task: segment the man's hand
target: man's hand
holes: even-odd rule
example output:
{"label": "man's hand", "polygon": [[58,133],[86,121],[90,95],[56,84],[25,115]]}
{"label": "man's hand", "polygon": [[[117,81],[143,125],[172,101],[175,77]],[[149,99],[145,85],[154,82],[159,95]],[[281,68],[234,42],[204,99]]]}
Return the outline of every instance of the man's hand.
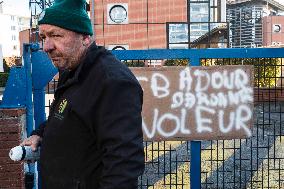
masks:
{"label": "man's hand", "polygon": [[33,151],[37,151],[38,147],[40,144],[42,140],[42,138],[41,137],[36,135],[33,135],[28,138],[24,139],[24,141],[19,145],[22,146],[31,146],[31,147]]}

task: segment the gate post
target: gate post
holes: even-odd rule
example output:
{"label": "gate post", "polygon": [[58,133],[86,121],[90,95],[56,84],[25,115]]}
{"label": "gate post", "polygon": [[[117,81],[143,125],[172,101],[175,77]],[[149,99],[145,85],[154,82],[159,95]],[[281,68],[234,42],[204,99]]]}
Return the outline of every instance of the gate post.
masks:
{"label": "gate post", "polygon": [[190,170],[190,181],[191,189],[200,189],[201,187],[201,141],[191,141],[191,153]]}
{"label": "gate post", "polygon": [[[201,141],[191,141],[191,148],[190,146],[191,151],[190,156],[191,154],[190,167],[190,188],[193,189],[200,189],[201,187]],[[190,60],[191,67],[192,66],[198,66],[200,65],[200,61],[198,56],[195,54],[196,55],[191,55],[193,56]]]}
{"label": "gate post", "polygon": [[[46,120],[45,107],[45,88],[48,83],[54,76],[57,72],[57,70],[53,65],[47,54],[42,51],[40,51],[39,44],[32,44],[31,47],[32,51],[31,55],[32,69],[32,76],[33,90],[34,112],[35,128],[37,128]],[[41,180],[40,178],[36,178],[37,182],[34,183],[37,184],[37,189],[41,189]],[[39,167],[38,166],[37,169],[39,173],[40,171]]]}
{"label": "gate post", "polygon": [[28,137],[31,133],[33,129],[33,113],[32,94],[32,86],[31,62],[31,58],[30,54],[31,54],[30,44],[24,44],[23,47],[24,51],[23,52],[24,66],[26,75],[26,100],[27,122],[27,135]]}

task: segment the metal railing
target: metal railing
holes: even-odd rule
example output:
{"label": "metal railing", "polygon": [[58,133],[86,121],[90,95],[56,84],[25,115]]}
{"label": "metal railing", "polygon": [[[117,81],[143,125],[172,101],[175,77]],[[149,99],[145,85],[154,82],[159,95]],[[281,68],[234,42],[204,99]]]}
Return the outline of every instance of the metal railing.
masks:
{"label": "metal railing", "polygon": [[[126,62],[133,61],[142,61],[158,60],[159,63],[169,59],[188,59],[190,66],[205,65],[203,66],[237,64],[253,64],[255,73],[255,98],[254,121],[253,136],[248,139],[220,140],[206,141],[177,141],[145,142],[145,164],[146,168],[144,173],[139,180],[139,188],[194,188],[192,189],[202,188],[284,188],[284,132],[282,124],[284,113],[284,93],[282,85],[282,71],[283,65],[284,49],[274,49],[263,48],[259,49],[198,49],[184,50],[141,50],[113,51],[117,58]],[[56,81],[54,80],[46,87],[46,92],[53,94]]]}

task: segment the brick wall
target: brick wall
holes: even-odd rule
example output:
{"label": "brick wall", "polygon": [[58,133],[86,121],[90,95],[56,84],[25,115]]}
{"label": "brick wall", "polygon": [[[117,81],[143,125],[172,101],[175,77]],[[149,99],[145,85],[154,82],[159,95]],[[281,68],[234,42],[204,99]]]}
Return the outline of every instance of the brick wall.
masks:
{"label": "brick wall", "polygon": [[[93,19],[95,24],[94,29],[96,42],[100,45],[108,46],[109,45],[128,45],[130,49],[142,49],[167,48],[167,39],[166,22],[187,22],[187,1],[183,0],[141,0],[137,1],[131,0],[94,0],[95,6],[91,6],[91,11],[93,8],[95,14]],[[107,3],[128,3],[129,24],[107,24]]]}
{"label": "brick wall", "polygon": [[255,103],[262,102],[266,102],[270,101],[271,102],[275,101],[279,102],[284,101],[284,91],[282,87],[277,87],[279,88],[255,88],[254,91],[254,99]]}
{"label": "brick wall", "polygon": [[[263,22],[263,45],[266,46],[272,46],[270,45],[276,46],[280,46],[284,44],[284,16],[264,16],[263,19],[262,24]],[[277,24],[281,26],[282,27],[280,31],[278,32],[274,32],[273,29],[273,25],[276,24]],[[273,44],[271,43],[276,42],[280,44]]]}
{"label": "brick wall", "polygon": [[24,189],[24,164],[21,162],[15,162],[10,159],[8,154],[11,148],[15,146],[19,145],[23,135],[23,130],[25,126],[25,109],[0,109],[0,189]]}
{"label": "brick wall", "polygon": [[32,28],[32,33],[31,31],[32,35],[30,35],[30,29],[23,30],[19,32],[20,49],[20,55],[24,54],[23,53],[23,44],[26,43],[34,43],[39,40],[39,37],[37,32],[35,28]]}

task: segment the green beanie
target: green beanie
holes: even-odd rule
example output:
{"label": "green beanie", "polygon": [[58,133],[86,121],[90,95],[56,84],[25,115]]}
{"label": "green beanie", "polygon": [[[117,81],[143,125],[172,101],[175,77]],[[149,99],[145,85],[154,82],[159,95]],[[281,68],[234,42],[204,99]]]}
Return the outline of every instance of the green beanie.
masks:
{"label": "green beanie", "polygon": [[90,19],[85,9],[86,5],[86,1],[84,0],[55,0],[54,4],[50,7],[45,9],[39,16],[38,25],[44,24],[48,24],[60,27],[69,30],[79,33],[90,35],[93,35],[92,26]]}

